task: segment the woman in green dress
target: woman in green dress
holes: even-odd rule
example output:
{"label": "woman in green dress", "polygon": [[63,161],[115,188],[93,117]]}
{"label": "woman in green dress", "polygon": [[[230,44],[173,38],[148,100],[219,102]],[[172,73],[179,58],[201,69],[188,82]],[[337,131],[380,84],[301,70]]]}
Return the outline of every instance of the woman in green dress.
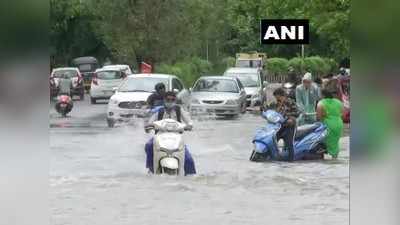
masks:
{"label": "woman in green dress", "polygon": [[342,134],[343,126],[342,115],[343,105],[341,101],[335,98],[336,92],[336,87],[335,82],[329,82],[321,89],[322,98],[319,102],[317,106],[317,119],[326,125],[328,129],[328,134],[325,141],[327,148],[327,152],[335,159],[337,158],[339,151],[339,141]]}

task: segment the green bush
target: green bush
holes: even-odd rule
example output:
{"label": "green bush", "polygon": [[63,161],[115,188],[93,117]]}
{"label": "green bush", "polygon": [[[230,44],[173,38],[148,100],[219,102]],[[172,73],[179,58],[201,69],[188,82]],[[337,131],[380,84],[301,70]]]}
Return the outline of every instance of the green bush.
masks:
{"label": "green bush", "polygon": [[269,74],[275,74],[273,75],[282,74],[286,74],[288,71],[289,63],[287,59],[281,58],[269,58],[267,62],[267,69]]}
{"label": "green bush", "polygon": [[303,74],[305,72],[304,65],[304,60],[300,57],[296,57],[289,60],[289,67],[293,68],[294,72],[297,74]]}
{"label": "green bush", "polygon": [[329,67],[329,73],[337,74],[336,73],[338,72],[339,66],[339,65],[334,59],[330,58],[324,58],[325,62],[329,65],[330,69]]}
{"label": "green bush", "polygon": [[307,57],[303,59],[299,57],[293,58],[289,60],[289,66],[293,68],[297,75],[298,74],[303,74],[306,72],[311,72],[315,77],[318,76],[323,76],[331,72],[333,72],[337,70],[337,64],[335,60],[334,59],[326,58],[322,58],[318,56],[310,56],[312,57]]}
{"label": "green bush", "polygon": [[212,67],[211,63],[197,57],[196,57],[179,62],[178,62],[172,65],[162,63],[162,64],[157,65],[155,71],[158,73],[162,73],[174,75],[178,76],[181,80],[185,83],[186,87],[191,87],[196,80],[202,75],[209,73],[211,71]]}
{"label": "green bush", "polygon": [[305,69],[306,71],[310,72],[315,76],[319,76],[327,74],[330,70],[330,66],[329,65],[325,60],[318,56],[311,56],[313,57],[308,57],[304,59]]}

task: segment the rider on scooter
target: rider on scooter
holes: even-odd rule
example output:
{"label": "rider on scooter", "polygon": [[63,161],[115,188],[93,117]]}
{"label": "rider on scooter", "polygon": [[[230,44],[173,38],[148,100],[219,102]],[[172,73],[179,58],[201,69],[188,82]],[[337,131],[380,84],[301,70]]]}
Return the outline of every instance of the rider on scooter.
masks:
{"label": "rider on scooter", "polygon": [[[296,130],[296,119],[299,115],[299,112],[295,102],[288,98],[285,92],[282,88],[277,88],[273,93],[274,97],[276,98],[276,102],[274,102],[267,106],[267,109],[272,109],[278,112],[287,119],[278,133],[277,136],[278,139],[283,139],[286,147],[289,151],[289,153],[294,153],[293,146],[294,138]],[[293,161],[294,156],[290,154],[289,155],[288,161]]]}
{"label": "rider on scooter", "polygon": [[[155,121],[165,119],[173,119],[179,122],[186,123],[186,130],[191,130],[193,126],[192,122],[188,113],[182,109],[179,105],[176,104],[176,94],[171,91],[165,93],[164,104],[164,108],[161,109],[156,113],[152,115],[148,122],[148,124],[144,127],[147,134],[150,130],[149,126]],[[154,174],[153,165],[153,137],[145,144],[146,160],[146,167]],[[184,165],[185,175],[195,174],[196,173],[194,161],[186,146],[185,151],[185,161]]]}
{"label": "rider on scooter", "polygon": [[156,106],[164,105],[163,104],[164,98],[165,96],[166,88],[164,83],[157,83],[155,86],[155,90],[156,92],[150,95],[147,100],[147,105],[148,105],[150,109],[152,109]]}

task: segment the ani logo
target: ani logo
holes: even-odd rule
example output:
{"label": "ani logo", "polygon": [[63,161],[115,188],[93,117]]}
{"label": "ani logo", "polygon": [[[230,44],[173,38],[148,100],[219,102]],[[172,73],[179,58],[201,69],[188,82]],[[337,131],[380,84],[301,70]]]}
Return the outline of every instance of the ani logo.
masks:
{"label": "ani logo", "polygon": [[260,23],[260,34],[261,44],[309,44],[309,20],[296,20],[292,19],[284,20],[271,20],[263,19]]}

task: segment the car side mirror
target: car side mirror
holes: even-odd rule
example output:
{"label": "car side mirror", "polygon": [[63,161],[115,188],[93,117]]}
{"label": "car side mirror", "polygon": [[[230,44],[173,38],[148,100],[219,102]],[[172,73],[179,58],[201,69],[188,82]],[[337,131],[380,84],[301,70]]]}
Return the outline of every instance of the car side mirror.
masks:
{"label": "car side mirror", "polygon": [[192,92],[193,90],[193,88],[189,88],[189,92]]}
{"label": "car side mirror", "polygon": [[178,92],[179,94],[179,90],[175,88],[174,90],[173,88],[173,92],[177,94]]}

